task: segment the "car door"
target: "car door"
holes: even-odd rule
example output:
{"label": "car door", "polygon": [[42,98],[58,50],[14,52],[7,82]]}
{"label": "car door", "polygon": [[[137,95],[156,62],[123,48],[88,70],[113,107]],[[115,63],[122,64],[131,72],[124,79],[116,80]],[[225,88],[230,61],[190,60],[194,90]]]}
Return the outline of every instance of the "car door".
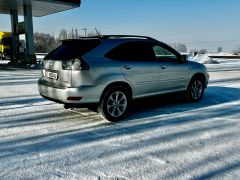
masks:
{"label": "car door", "polygon": [[158,64],[159,78],[159,91],[162,92],[170,92],[183,90],[186,88],[190,71],[188,64],[180,61],[179,56],[173,52],[170,51],[170,49],[167,49],[160,44],[155,44],[154,43],[153,48],[156,58]]}
{"label": "car door", "polygon": [[135,97],[139,97],[144,96],[155,93],[158,91],[158,68],[154,53],[150,43],[144,41],[129,41],[131,42],[127,42],[120,45],[111,52],[111,59],[115,59],[121,63],[121,70],[124,78],[132,84],[134,92]]}

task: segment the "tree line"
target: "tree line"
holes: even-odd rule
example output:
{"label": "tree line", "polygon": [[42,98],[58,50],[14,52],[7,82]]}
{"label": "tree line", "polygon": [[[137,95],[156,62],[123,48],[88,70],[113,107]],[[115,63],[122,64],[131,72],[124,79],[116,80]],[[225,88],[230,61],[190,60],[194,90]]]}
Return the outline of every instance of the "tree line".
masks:
{"label": "tree line", "polygon": [[[83,37],[78,33],[77,29],[73,30],[68,32],[66,29],[61,29],[57,38],[52,35],[48,33],[35,32],[34,35],[34,39],[35,49],[37,53],[48,53],[57,47],[61,45],[61,41],[67,39],[77,39],[81,37]],[[186,53],[187,51],[187,46],[181,43],[173,43],[169,45],[171,46],[179,52],[182,53]],[[87,36],[92,37],[90,36],[94,36],[98,35],[94,32],[91,32],[87,33]]]}
{"label": "tree line", "polygon": [[[77,29],[73,29],[70,31],[65,30],[67,29],[63,29],[59,31],[58,37],[55,37],[52,33],[52,35],[48,33],[36,32],[34,34],[34,41],[35,49],[37,53],[48,53],[50,52],[57,47],[61,45],[61,41],[67,39],[77,39],[83,36],[79,34]],[[89,32],[85,35],[90,36],[95,36],[98,34],[94,32]]]}
{"label": "tree line", "polygon": [[[62,40],[67,39],[77,39],[83,36],[79,34],[77,29],[73,29],[70,31],[65,30],[67,29],[61,29],[57,37],[48,33],[46,33],[38,32],[34,33],[34,40],[35,48],[37,53],[48,53],[60,45]],[[207,49],[199,49],[201,50],[196,49],[188,50],[186,45],[182,43],[171,43],[169,45],[179,52],[182,53],[190,52],[191,53],[196,52],[202,54],[204,54],[208,52]],[[233,48],[232,53],[236,55],[240,55],[240,45],[237,45]],[[86,36],[95,36],[98,34],[95,32],[90,32],[86,33]],[[223,51],[223,48],[221,47],[217,47],[217,52],[219,53]]]}

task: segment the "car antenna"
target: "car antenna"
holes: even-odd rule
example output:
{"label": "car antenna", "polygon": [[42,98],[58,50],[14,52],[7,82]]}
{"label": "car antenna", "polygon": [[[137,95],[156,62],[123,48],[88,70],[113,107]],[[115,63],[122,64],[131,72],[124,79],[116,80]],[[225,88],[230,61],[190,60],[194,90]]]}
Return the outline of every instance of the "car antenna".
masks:
{"label": "car antenna", "polygon": [[98,30],[97,29],[96,27],[95,30],[97,34],[99,40],[102,41],[101,36]]}

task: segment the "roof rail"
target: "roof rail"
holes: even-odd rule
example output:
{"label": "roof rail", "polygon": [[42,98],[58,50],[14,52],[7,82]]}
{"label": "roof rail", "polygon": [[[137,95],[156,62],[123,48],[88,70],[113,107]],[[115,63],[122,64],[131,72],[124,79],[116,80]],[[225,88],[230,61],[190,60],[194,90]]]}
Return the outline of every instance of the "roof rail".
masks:
{"label": "roof rail", "polygon": [[80,37],[83,38],[96,38],[100,39],[99,38],[103,39],[118,38],[142,38],[154,41],[158,41],[155,39],[147,36],[133,35],[100,35],[98,36],[84,37]]}
{"label": "roof rail", "polygon": [[158,41],[155,39],[147,36],[133,35],[105,35],[103,36],[107,39],[112,38],[122,38],[120,37],[127,38],[142,38],[151,40]]}

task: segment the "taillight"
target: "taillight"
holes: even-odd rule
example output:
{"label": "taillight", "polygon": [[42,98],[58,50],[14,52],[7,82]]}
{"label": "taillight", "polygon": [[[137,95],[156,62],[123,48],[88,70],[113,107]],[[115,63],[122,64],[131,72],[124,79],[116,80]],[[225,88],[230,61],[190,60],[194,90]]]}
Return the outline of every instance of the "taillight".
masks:
{"label": "taillight", "polygon": [[72,70],[89,70],[90,68],[89,64],[83,59],[82,58],[80,59],[74,59],[72,62]]}
{"label": "taillight", "polygon": [[83,59],[82,58],[80,59],[75,59],[71,61],[62,61],[62,69],[65,70],[73,70],[77,71],[78,70],[89,70],[90,68],[89,64]]}
{"label": "taillight", "polygon": [[82,70],[80,68],[81,64],[81,60],[79,59],[74,59],[73,62],[72,66],[72,70]]}
{"label": "taillight", "polygon": [[62,61],[62,69],[65,70],[71,70],[72,62],[70,61]]}
{"label": "taillight", "polygon": [[44,70],[46,62],[46,61],[43,60],[42,63],[42,76],[43,76],[47,75],[45,73],[45,68]]}

